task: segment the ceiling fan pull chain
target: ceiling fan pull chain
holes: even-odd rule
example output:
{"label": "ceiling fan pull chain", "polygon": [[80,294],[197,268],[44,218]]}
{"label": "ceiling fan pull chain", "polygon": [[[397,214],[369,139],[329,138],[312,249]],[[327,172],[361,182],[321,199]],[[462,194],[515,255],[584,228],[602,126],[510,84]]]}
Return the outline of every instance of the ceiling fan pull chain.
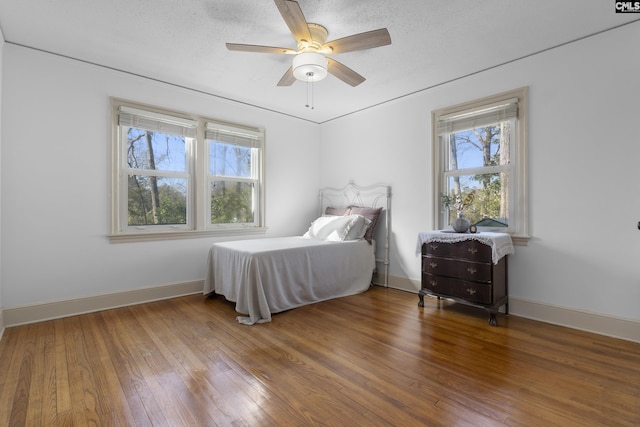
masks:
{"label": "ceiling fan pull chain", "polygon": [[314,83],[315,83],[312,79],[311,84],[311,108],[313,111],[314,107]]}
{"label": "ceiling fan pull chain", "polygon": [[309,74],[307,74],[307,88],[306,86],[307,92],[307,104],[306,102],[305,107],[309,108]]}
{"label": "ceiling fan pull chain", "polygon": [[313,92],[313,87],[314,83],[313,78],[314,73],[312,72],[307,72],[306,76],[307,76],[306,89],[307,101],[305,107],[309,108],[314,109]]}

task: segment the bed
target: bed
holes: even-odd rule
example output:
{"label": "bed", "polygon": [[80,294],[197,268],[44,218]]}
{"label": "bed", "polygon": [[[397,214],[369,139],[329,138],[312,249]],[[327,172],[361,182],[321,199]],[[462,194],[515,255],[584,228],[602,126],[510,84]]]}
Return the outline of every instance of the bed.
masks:
{"label": "bed", "polygon": [[320,215],[303,235],[295,236],[245,240],[215,243],[209,249],[203,294],[210,296],[221,295],[235,304],[238,322],[249,325],[270,322],[273,314],[321,301],[365,292],[374,283],[387,286],[389,258],[390,188],[384,185],[365,187],[350,184],[341,189],[327,188],[319,192]]}

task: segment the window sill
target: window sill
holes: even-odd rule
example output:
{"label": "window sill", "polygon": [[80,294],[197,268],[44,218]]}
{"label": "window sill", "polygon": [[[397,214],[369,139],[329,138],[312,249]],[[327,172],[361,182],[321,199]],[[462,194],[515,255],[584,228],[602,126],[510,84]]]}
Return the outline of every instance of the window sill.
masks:
{"label": "window sill", "polygon": [[111,234],[106,236],[111,243],[143,242],[150,241],[173,240],[199,238],[207,238],[223,236],[254,235],[265,234],[267,230],[266,227],[259,227],[255,228],[242,228],[224,229],[200,231],[183,231],[157,232],[118,234]]}
{"label": "window sill", "polygon": [[512,235],[511,237],[514,246],[528,246],[528,242],[531,238],[530,236],[520,235]]}

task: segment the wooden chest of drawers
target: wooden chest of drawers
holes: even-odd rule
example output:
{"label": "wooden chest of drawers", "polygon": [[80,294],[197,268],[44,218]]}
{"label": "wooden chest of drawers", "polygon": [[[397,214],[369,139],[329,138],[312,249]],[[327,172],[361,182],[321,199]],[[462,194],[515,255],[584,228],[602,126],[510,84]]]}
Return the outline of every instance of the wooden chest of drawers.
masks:
{"label": "wooden chest of drawers", "polygon": [[493,326],[497,326],[496,313],[503,304],[508,309],[507,264],[507,256],[502,257],[497,264],[492,264],[492,247],[475,240],[466,240],[461,242],[449,243],[431,241],[422,245],[422,274],[419,306],[424,307],[424,295],[431,295],[451,299],[457,302],[484,308],[490,312],[489,323]]}

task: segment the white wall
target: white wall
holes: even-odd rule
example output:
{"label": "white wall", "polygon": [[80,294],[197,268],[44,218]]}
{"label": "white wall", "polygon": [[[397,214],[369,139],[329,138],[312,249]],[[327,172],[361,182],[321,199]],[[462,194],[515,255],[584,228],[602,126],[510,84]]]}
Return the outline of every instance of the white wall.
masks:
{"label": "white wall", "polygon": [[327,123],[322,125],[321,185],[338,185],[350,179],[361,185],[379,182],[391,184],[393,193],[391,275],[410,278],[415,289],[419,288],[420,264],[415,252],[417,232],[432,228],[431,122],[430,112],[435,109],[525,86],[529,86],[529,153],[530,229],[532,238],[527,247],[518,247],[509,261],[510,296],[515,300],[566,308],[618,318],[640,321],[640,231],[635,227],[640,218],[640,181],[638,177],[640,154],[640,78],[640,58],[631,41],[640,39],[640,22],[626,26],[403,98],[393,102]]}
{"label": "white wall", "polygon": [[[1,29],[0,31],[0,273],[2,270],[2,238],[1,240],[2,233],[1,220],[2,216],[1,203],[2,198],[1,195],[1,165],[2,139],[2,98],[3,76],[3,55],[5,42]],[[0,275],[0,338],[2,337],[4,330],[3,300],[2,296],[3,292],[3,286],[1,274]]]}
{"label": "white wall", "polygon": [[2,296],[5,309],[204,279],[206,257],[212,238],[136,243],[110,243],[106,237],[109,222],[108,167],[110,137],[109,116],[109,96],[200,114],[219,119],[266,128],[266,218],[269,229],[267,236],[302,234],[317,212],[317,196],[320,175],[318,161],[310,161],[319,155],[319,125],[88,64],[9,44],[4,48],[3,136],[2,145]]}

